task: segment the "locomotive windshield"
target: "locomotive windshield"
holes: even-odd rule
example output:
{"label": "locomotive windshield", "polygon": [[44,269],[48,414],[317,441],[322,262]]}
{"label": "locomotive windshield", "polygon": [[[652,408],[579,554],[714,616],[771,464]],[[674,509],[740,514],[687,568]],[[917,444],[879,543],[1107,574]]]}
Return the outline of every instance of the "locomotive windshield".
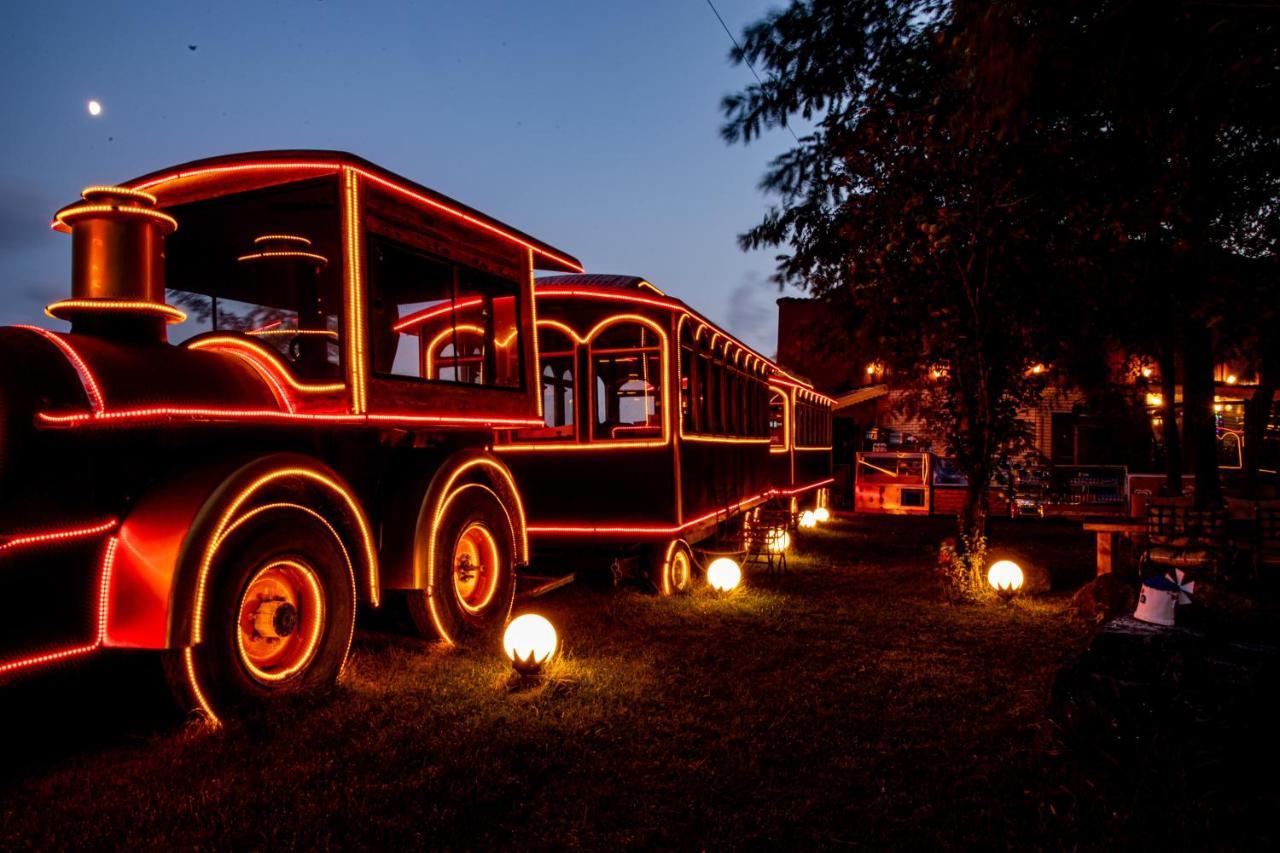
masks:
{"label": "locomotive windshield", "polygon": [[280,186],[191,203],[170,209],[181,225],[167,240],[166,280],[170,301],[187,312],[188,321],[173,328],[175,342],[212,330],[246,334],[276,349],[300,376],[310,378],[339,378],[339,333],[342,308],[342,250],[339,234],[340,212],[337,187],[331,179]]}

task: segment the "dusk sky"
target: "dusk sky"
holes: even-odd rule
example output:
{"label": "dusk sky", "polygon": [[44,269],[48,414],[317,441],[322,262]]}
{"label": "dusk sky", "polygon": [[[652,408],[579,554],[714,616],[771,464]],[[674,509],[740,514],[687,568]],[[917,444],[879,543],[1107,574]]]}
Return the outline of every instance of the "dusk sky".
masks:
{"label": "dusk sky", "polygon": [[[0,324],[22,322],[63,327],[42,314],[44,304],[69,294],[70,240],[47,229],[51,213],[89,184],[119,182],[167,165],[237,151],[283,148],[345,149],[466,203],[579,256],[589,272],[642,274],[768,354],[775,350],[776,316],[772,252],[742,253],[735,236],[758,221],[769,202],[756,187],[768,161],[792,139],[782,130],[749,147],[729,147],[719,138],[720,98],[752,80],[747,67],[730,65],[728,38],[704,0],[632,3],[570,2],[259,2],[16,3],[8,6],[0,39],[0,106],[8,128],[0,144],[0,287]],[[717,6],[735,35],[774,5],[763,0],[719,0]],[[101,101],[101,116],[88,114],[90,99]]]}

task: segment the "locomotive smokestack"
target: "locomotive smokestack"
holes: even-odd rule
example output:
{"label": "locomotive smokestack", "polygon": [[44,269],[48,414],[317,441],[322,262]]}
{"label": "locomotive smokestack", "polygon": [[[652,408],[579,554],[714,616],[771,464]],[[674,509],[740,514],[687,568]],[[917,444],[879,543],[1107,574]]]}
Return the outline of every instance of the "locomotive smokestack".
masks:
{"label": "locomotive smokestack", "polygon": [[165,324],[184,321],[186,315],[164,302],[164,237],[177,229],[176,219],[155,209],[157,197],[143,191],[119,187],[88,187],[82,193],[84,201],[64,208],[55,215],[55,228],[73,235],[72,298],[47,306],[46,314],[72,322],[72,331],[122,339],[167,341]]}

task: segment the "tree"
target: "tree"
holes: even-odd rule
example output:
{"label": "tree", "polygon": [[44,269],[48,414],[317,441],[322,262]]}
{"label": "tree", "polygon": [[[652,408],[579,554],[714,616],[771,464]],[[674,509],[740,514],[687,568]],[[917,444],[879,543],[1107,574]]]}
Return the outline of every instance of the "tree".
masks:
{"label": "tree", "polygon": [[[1027,116],[1046,155],[1076,163],[1076,174],[1043,201],[1088,217],[1069,221],[1079,253],[1094,257],[1091,300],[1100,306],[1099,317],[1115,344],[1159,357],[1162,384],[1169,492],[1180,495],[1182,463],[1173,396],[1179,377],[1183,393],[1183,433],[1201,502],[1220,501],[1213,402],[1215,361],[1238,340],[1265,342],[1266,305],[1273,304],[1277,230],[1275,200],[1280,187],[1280,116],[1274,106],[1280,82],[1280,4],[1272,2],[1209,3],[1192,0],[1087,0],[1066,4],[1035,0],[1005,0],[992,11],[1036,48],[1022,72],[1028,87]],[[1243,304],[1256,310],[1246,315],[1237,310]]]}
{"label": "tree", "polygon": [[[1038,401],[1064,330],[1079,329],[1077,314],[1043,262],[1057,226],[1031,200],[1028,186],[1041,178],[1029,170],[1035,151],[1006,131],[1002,115],[984,122],[984,81],[972,74],[973,58],[953,10],[932,2],[815,2],[797,2],[748,29],[735,59],[763,65],[770,73],[765,83],[724,99],[726,140],[750,142],[766,127],[785,125],[797,114],[815,124],[797,148],[777,158],[762,183],[782,199],[760,225],[741,237],[744,247],[788,245],[790,252],[779,257],[778,275],[829,301],[848,321],[848,334],[874,346],[875,354],[946,443],[970,485],[959,523],[961,555],[979,546],[985,530],[986,490],[1000,463],[1026,442],[1026,426],[1018,411]],[[1008,45],[1010,62],[1021,48]]]}
{"label": "tree", "polygon": [[[1280,185],[1278,4],[1092,0],[1066,4],[1037,0],[922,2],[806,0],[750,26],[733,58],[764,67],[765,81],[724,99],[725,138],[748,143],[764,129],[803,119],[814,126],[796,148],[776,158],[761,183],[781,201],[741,240],[746,247],[786,246],[777,274],[832,302],[855,339],[877,341],[881,360],[909,379],[928,419],[939,425],[973,487],[960,528],[968,536],[979,533],[986,476],[1019,439],[1018,407],[1035,399],[1042,377],[1026,372],[1032,362],[1054,363],[1077,381],[1097,373],[1080,362],[1115,345],[1159,358],[1168,470],[1174,491],[1181,492],[1180,438],[1185,439],[1202,501],[1219,499],[1213,408],[1215,356],[1226,338],[1249,330],[1229,327],[1227,306],[1241,294],[1254,299],[1257,285],[1236,275],[1236,259],[1275,259],[1275,198]],[[1184,431],[1177,431],[1175,384],[1182,378]],[[931,366],[947,368],[935,385],[921,385]]]}

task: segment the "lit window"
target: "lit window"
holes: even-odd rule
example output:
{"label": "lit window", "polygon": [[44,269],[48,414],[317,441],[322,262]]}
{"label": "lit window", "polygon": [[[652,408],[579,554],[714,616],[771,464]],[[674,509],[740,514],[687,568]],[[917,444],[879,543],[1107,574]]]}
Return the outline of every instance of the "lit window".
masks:
{"label": "lit window", "polygon": [[628,440],[660,438],[662,434],[662,372],[661,343],[656,333],[640,324],[625,323],[611,326],[599,334],[590,344],[594,397],[595,418],[593,437],[597,440]]}

